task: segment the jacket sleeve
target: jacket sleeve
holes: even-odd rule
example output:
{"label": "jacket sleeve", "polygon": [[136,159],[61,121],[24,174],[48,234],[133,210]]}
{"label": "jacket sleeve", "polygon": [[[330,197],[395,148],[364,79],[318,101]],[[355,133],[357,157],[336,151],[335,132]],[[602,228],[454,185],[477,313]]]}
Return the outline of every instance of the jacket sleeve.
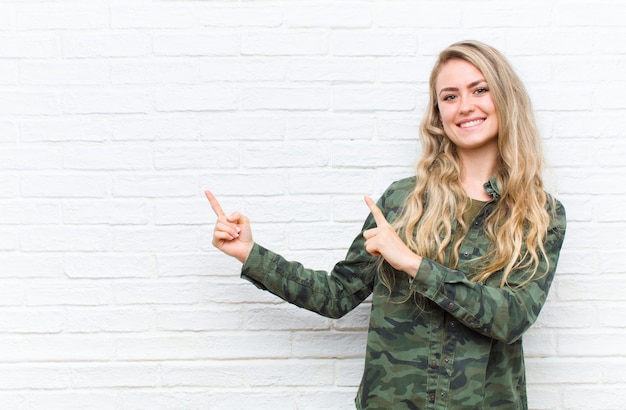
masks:
{"label": "jacket sleeve", "polygon": [[331,272],[308,269],[298,262],[288,261],[281,256],[259,245],[255,244],[246,262],[242,268],[241,277],[255,284],[259,288],[270,292],[288,302],[327,317],[338,318],[343,316],[362,302],[372,292],[376,268],[375,259],[365,251],[364,244],[363,231],[376,225],[372,218],[368,217],[361,231],[351,245],[344,260],[336,264]]}
{"label": "jacket sleeve", "polygon": [[529,282],[523,284],[524,272],[513,272],[506,287],[496,287],[468,280],[463,272],[448,268],[432,260],[424,258],[411,286],[413,290],[434,302],[461,322],[476,331],[494,339],[508,343],[512,343],[520,339],[525,331],[535,322],[546,299],[555,274],[556,268],[566,229],[566,215],[562,204],[557,201],[555,216],[552,220],[544,243],[547,259],[540,259],[539,272],[547,272],[543,274],[539,274]]}

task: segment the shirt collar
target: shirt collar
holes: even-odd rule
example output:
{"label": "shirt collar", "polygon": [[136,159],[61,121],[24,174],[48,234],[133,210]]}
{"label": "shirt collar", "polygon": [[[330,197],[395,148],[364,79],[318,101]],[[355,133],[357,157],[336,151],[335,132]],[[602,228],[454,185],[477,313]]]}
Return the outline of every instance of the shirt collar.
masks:
{"label": "shirt collar", "polygon": [[497,182],[497,178],[495,174],[483,185],[485,189],[485,190],[493,199],[497,199],[500,197],[501,193],[500,189]]}

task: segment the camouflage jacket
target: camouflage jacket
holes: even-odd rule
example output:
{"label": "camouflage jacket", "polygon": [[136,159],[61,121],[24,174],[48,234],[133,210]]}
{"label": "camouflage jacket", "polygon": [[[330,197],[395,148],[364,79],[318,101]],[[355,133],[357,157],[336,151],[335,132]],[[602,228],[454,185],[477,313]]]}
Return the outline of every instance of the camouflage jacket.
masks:
{"label": "camouflage jacket", "polygon": [[[516,286],[515,278],[524,276],[522,271],[511,276],[509,287],[500,288],[498,277],[493,277],[484,283],[469,281],[469,260],[485,253],[489,244],[483,229],[483,223],[500,196],[494,177],[484,186],[492,198],[475,217],[461,245],[457,270],[424,258],[414,280],[410,284],[405,273],[399,274],[393,293],[389,293],[374,271],[375,259],[365,251],[362,234],[358,235],[350,247],[345,260],[337,263],[331,272],[307,269],[297,262],[290,262],[256,243],[242,271],[242,277],[289,302],[328,317],[336,318],[344,315],[373,293],[363,376],[355,402],[357,409],[527,409],[525,370],[521,336],[535,321],[546,299],[555,271],[565,232],[566,220],[564,207],[557,201],[556,216],[551,222],[545,244],[549,265],[548,275],[541,275],[521,286]],[[414,177],[392,183],[377,203],[389,222],[396,218],[415,183]],[[375,227],[371,214],[364,223],[363,230]],[[416,292],[417,298],[405,299],[411,289]],[[540,271],[544,271],[546,260],[542,259]]]}

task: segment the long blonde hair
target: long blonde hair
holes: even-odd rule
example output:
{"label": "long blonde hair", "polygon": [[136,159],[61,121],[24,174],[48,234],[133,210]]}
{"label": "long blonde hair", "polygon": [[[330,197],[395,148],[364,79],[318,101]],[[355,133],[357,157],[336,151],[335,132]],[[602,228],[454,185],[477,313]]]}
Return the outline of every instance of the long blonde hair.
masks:
{"label": "long blonde hair", "polygon": [[[458,223],[462,234],[454,237],[461,238],[468,232],[461,216],[469,201],[460,184],[460,165],[455,146],[445,134],[439,112],[436,89],[436,80],[443,66],[450,60],[457,59],[466,61],[478,68],[484,76],[495,104],[499,127],[498,134],[499,152],[495,172],[500,195],[491,214],[486,218],[485,231],[492,245],[487,253],[473,263],[477,266],[472,281],[484,281],[496,274],[500,274],[500,286],[507,286],[512,273],[520,268],[529,273],[514,281],[519,284],[531,280],[537,273],[540,259],[546,259],[543,244],[551,218],[545,206],[549,198],[543,188],[542,173],[545,164],[540,138],[528,93],[506,58],[494,48],[477,41],[463,41],[452,45],[441,52],[430,76],[430,97],[420,131],[423,153],[416,166],[416,187],[408,197],[403,211],[393,225],[407,245],[419,255],[444,263],[446,249],[453,241],[453,226]],[[393,273],[381,268],[381,280],[391,290],[394,282]],[[453,245],[449,265],[457,267],[460,239]]]}

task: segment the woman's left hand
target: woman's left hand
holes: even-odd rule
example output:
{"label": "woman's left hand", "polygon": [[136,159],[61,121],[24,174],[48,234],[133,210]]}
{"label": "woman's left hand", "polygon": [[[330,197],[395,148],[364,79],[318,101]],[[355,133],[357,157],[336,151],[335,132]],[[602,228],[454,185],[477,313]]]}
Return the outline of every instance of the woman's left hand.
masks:
{"label": "woman's left hand", "polygon": [[402,241],[393,227],[389,224],[381,211],[370,197],[365,196],[365,201],[371,212],[376,222],[377,227],[364,231],[363,235],[365,239],[365,248],[368,253],[375,256],[381,256],[395,269],[405,272],[414,278],[420,265],[422,258],[409,249],[407,245]]}

